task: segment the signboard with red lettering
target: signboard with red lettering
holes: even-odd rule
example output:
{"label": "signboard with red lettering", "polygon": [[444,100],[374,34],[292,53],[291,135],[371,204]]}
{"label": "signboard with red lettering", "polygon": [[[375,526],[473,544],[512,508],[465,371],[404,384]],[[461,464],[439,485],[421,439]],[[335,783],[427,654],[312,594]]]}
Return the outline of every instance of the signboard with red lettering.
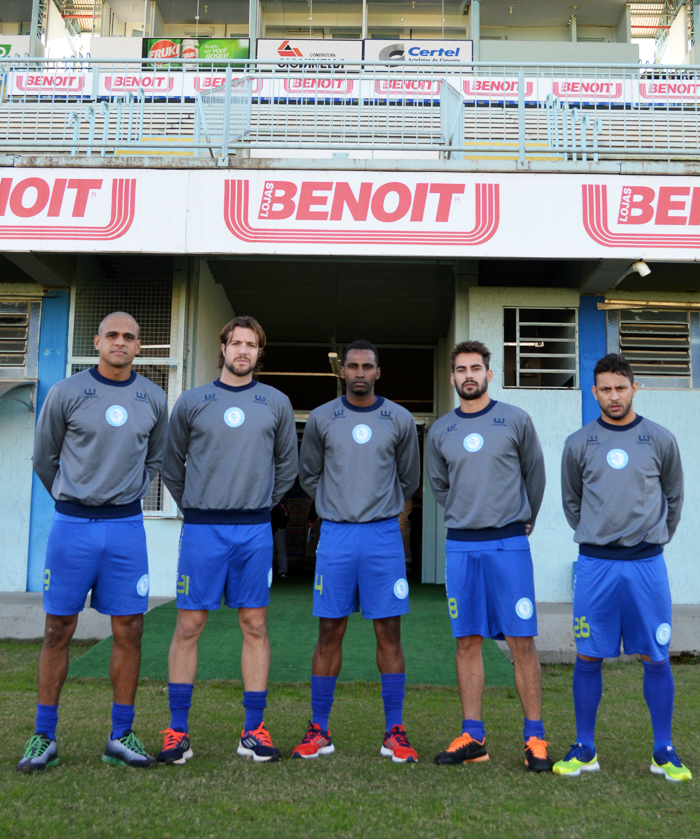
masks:
{"label": "signboard with red lettering", "polygon": [[208,170],[96,169],[32,169],[0,168],[0,240],[5,251],[128,252],[204,254],[461,257],[601,259],[606,258],[695,261],[700,250],[700,177],[509,173],[385,172],[245,169]]}

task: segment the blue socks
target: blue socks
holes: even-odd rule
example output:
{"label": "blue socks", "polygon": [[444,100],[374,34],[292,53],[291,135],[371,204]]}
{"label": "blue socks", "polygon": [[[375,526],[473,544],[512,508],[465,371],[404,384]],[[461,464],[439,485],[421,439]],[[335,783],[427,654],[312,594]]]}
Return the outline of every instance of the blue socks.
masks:
{"label": "blue socks", "polygon": [[171,714],[171,720],[170,727],[174,730],[187,733],[188,729],[188,715],[191,705],[191,701],[193,690],[193,685],[184,683],[168,683],[169,706]]}
{"label": "blue socks", "polygon": [[35,733],[45,733],[52,740],[56,740],[56,731],[58,720],[58,704],[54,705],[47,705],[37,704],[37,708],[35,729]]}
{"label": "blue socks", "polygon": [[524,720],[523,736],[526,743],[533,736],[539,739],[545,740],[545,730],[541,720],[530,720],[525,717]]}
{"label": "blue socks", "polygon": [[574,704],[577,732],[577,742],[595,751],[594,739],[597,711],[602,695],[602,660],[590,661],[584,660],[577,656],[573,679],[573,686]]}
{"label": "blue socks", "polygon": [[651,716],[651,720],[654,737],[654,752],[672,745],[671,734],[674,698],[674,682],[669,659],[659,662],[649,662],[642,660],[644,670],[643,691]]}
{"label": "blue socks", "polygon": [[462,733],[468,733],[472,738],[481,742],[484,742],[485,738],[485,730],[483,722],[482,720],[464,719],[462,722]]}
{"label": "blue socks", "polygon": [[311,676],[311,692],[312,722],[319,725],[322,730],[328,730],[329,724],[329,718],[334,699],[334,693],[337,677]]}
{"label": "blue socks", "polygon": [[242,703],[246,713],[245,717],[244,730],[246,732],[257,729],[263,721],[263,713],[266,706],[267,690],[263,691],[244,691]]}
{"label": "blue socks", "polygon": [[402,725],[402,716],[405,693],[405,673],[381,674],[382,692],[381,694],[384,706],[386,726],[386,731],[389,732],[394,725]]}
{"label": "blue socks", "polygon": [[134,712],[134,705],[125,705],[113,702],[112,707],[112,729],[111,738],[114,740],[120,739],[129,730],[133,728]]}

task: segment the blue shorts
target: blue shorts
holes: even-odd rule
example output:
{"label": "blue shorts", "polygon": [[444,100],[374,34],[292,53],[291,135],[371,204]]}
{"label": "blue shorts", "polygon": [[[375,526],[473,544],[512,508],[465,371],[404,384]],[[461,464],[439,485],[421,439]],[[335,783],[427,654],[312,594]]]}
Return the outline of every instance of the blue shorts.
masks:
{"label": "blue shorts", "polygon": [[82,612],[88,592],[92,589],[90,606],[103,614],[114,616],[140,614],[147,612],[149,585],[147,547],[142,515],[113,519],[92,519],[78,518],[55,512],[48,542],[45,564],[43,605],[46,614],[71,615]]}
{"label": "blue shorts", "polygon": [[668,659],[671,636],[672,614],[670,590],[663,554],[651,558],[631,561],[594,558],[579,554],[576,570],[573,605],[574,631],[578,653],[594,658],[613,658],[619,656],[622,638],[625,654],[647,654],[653,662]]}
{"label": "blue shorts", "polygon": [[317,548],[313,614],[317,617],[342,618],[362,609],[363,618],[379,619],[407,614],[409,610],[408,589],[404,547],[397,518],[375,522],[363,523],[343,523],[323,522]]}
{"label": "blue shorts", "polygon": [[468,541],[446,540],[446,588],[453,638],[475,635],[503,640],[504,636],[521,637],[533,637],[537,635],[537,622],[532,561],[527,536],[513,536],[501,540],[483,541]]}
{"label": "blue shorts", "polygon": [[183,524],[181,532],[177,577],[177,608],[189,610],[219,610],[222,597],[229,608],[261,608],[269,605],[269,591],[272,580],[273,535],[270,522],[256,524]]}

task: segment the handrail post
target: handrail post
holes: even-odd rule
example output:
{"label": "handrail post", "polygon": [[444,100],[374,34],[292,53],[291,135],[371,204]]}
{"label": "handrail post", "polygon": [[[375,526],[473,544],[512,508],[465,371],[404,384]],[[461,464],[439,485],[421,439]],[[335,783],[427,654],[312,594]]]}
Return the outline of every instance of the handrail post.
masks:
{"label": "handrail post", "polygon": [[525,145],[525,85],[524,68],[521,66],[518,71],[518,143],[519,151],[518,168],[525,168],[526,164]]}
{"label": "handrail post", "polygon": [[228,148],[230,129],[230,118],[232,90],[232,70],[230,62],[226,68],[224,92],[225,90],[224,111],[224,117],[222,129],[222,144],[220,165],[228,166]]}

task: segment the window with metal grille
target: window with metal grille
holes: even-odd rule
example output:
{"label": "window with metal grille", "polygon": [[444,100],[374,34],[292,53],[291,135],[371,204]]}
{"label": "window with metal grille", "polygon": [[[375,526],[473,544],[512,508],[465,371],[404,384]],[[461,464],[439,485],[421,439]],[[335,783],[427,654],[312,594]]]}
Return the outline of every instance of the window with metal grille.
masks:
{"label": "window with metal grille", "polygon": [[608,311],[608,339],[609,351],[622,353],[630,364],[640,386],[663,388],[687,388],[700,386],[700,382],[692,380],[700,375],[700,366],[695,356],[698,352],[697,345],[700,338],[700,312],[683,310],[641,308],[637,309],[617,309]]}
{"label": "window with metal grille", "polygon": [[503,387],[554,388],[578,388],[578,328],[576,308],[535,308],[505,307],[504,312],[504,354]]}
{"label": "window with metal grille", "polygon": [[38,330],[41,305],[40,301],[18,301],[0,300],[0,378],[24,378],[28,372],[31,377],[36,373],[26,369],[33,366],[31,361],[37,361],[31,357],[36,355],[34,344],[38,339]]}
{"label": "window with metal grille", "polygon": [[[141,351],[134,361],[135,370],[164,389],[167,395],[169,411],[182,391],[184,371],[184,351],[187,323],[187,285],[170,257],[134,255],[103,255],[95,257],[88,270],[79,271],[71,301],[69,374],[75,373],[95,365],[97,358],[93,339],[100,322],[108,314],[115,311],[125,311],[132,315],[140,325]],[[143,504],[144,513],[152,514],[177,515],[176,507],[158,475],[153,481]]]}

